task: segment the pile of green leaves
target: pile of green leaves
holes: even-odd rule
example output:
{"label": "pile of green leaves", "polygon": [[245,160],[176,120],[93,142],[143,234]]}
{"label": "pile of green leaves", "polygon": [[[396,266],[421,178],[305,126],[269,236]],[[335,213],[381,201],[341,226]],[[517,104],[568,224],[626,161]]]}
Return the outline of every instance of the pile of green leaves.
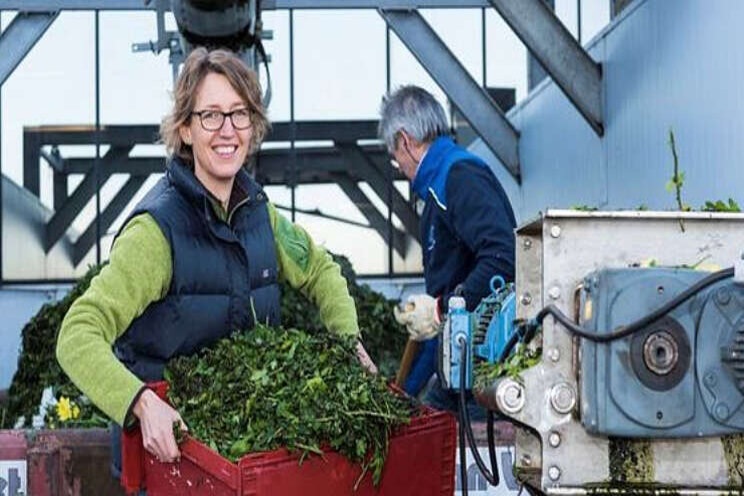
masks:
{"label": "pile of green leaves", "polygon": [[[404,327],[397,323],[393,314],[393,308],[398,302],[394,300],[389,300],[366,285],[358,285],[356,275],[348,259],[343,256],[332,254],[335,262],[340,266],[342,274],[347,281],[350,294],[355,301],[362,341],[368,353],[377,366],[381,374],[387,377],[393,377],[396,372],[407,341],[407,334]],[[325,331],[313,304],[299,292],[284,283],[282,290],[282,323],[284,327],[302,329],[312,333]]]}
{"label": "pile of green leaves", "polygon": [[478,390],[482,390],[491,385],[496,380],[503,377],[508,377],[518,382],[522,383],[521,372],[538,364],[541,358],[541,348],[532,348],[519,342],[514,351],[504,362],[494,363],[481,362],[475,365],[474,370],[474,389]]}
{"label": "pile of green leaves", "polygon": [[80,417],[76,420],[90,426],[106,426],[105,415],[87,400],[61,369],[56,359],[55,352],[57,337],[63,318],[74,301],[87,290],[92,278],[100,271],[100,266],[90,268],[86,274],[63,299],[57,302],[45,304],[40,310],[22,329],[22,352],[19,357],[17,369],[8,392],[9,398],[4,418],[0,418],[0,428],[12,428],[19,417],[24,416],[24,426],[30,427],[33,415],[38,414],[39,405],[44,388],[51,385],[58,400],[62,395],[72,399],[81,407]]}
{"label": "pile of green leaves", "polygon": [[273,450],[282,447],[301,452],[305,456],[311,453],[322,454],[323,447],[328,447],[363,465],[361,478],[370,470],[375,484],[379,483],[392,430],[409,422],[414,409],[410,400],[391,393],[382,377],[365,372],[356,357],[355,343],[327,333],[311,334],[293,329],[275,329],[260,325],[249,332],[237,334],[196,355],[174,359],[168,365],[165,376],[171,385],[168,396],[174,407],[180,412],[192,435],[233,461],[250,452]]}

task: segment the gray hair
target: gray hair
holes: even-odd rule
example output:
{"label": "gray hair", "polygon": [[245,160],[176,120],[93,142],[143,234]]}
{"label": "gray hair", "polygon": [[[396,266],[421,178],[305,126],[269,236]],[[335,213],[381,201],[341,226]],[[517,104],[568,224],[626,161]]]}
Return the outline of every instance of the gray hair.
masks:
{"label": "gray hair", "polygon": [[446,116],[444,110],[440,104],[429,92],[415,85],[407,85],[398,88],[392,93],[384,97],[380,109],[380,120],[378,130],[378,135],[386,144],[388,151],[392,152],[395,148],[396,135],[404,129],[412,138],[421,143],[430,143],[440,136],[447,135],[449,131]]}

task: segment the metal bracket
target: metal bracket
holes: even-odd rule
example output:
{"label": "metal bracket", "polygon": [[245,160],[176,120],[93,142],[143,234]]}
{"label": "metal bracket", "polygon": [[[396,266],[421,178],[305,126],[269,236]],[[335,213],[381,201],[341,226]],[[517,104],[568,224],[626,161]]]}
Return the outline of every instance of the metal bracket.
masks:
{"label": "metal bracket", "polygon": [[165,13],[170,11],[170,0],[156,0],[156,6],[157,40],[141,43],[136,43],[132,44],[132,52],[138,53],[148,51],[157,55],[164,50],[169,50],[169,62],[172,67],[173,82],[177,81],[178,69],[184,58],[184,52],[180,41],[180,37],[178,33],[173,31],[166,31],[165,26]]}
{"label": "metal bracket", "polygon": [[602,84],[601,66],[592,59],[567,30],[543,0],[489,0],[493,6],[549,74],[598,135],[602,137],[604,132],[602,114]]}
{"label": "metal bracket", "polygon": [[468,120],[473,128],[517,181],[520,182],[520,175],[518,151],[518,133],[502,112],[485,91],[473,78],[417,10],[396,10],[378,9],[380,15]]}

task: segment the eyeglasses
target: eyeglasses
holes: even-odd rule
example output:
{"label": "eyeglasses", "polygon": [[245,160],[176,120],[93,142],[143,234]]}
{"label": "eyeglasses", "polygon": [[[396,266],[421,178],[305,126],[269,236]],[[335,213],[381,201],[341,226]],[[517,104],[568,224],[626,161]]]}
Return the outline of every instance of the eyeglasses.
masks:
{"label": "eyeglasses", "polygon": [[221,129],[224,123],[226,116],[230,118],[233,127],[238,130],[245,130],[251,126],[251,111],[245,108],[241,108],[228,112],[223,112],[215,110],[211,110],[195,111],[190,114],[197,115],[204,130],[209,131],[216,131]]}

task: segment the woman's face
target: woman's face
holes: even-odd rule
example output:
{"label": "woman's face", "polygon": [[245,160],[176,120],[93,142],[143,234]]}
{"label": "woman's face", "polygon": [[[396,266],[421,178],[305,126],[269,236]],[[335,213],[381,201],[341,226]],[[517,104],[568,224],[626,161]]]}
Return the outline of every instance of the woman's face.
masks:
{"label": "woman's face", "polygon": [[[231,183],[235,176],[245,162],[253,132],[252,125],[245,129],[236,129],[233,125],[232,119],[225,117],[222,125],[218,130],[210,131],[205,129],[199,116],[194,114],[188,125],[183,125],[180,130],[182,141],[192,146],[194,157],[194,170],[197,177],[208,189],[219,184]],[[199,85],[194,112],[199,113],[205,111],[232,112],[248,107],[231,85],[225,76],[215,73],[209,73]]]}

